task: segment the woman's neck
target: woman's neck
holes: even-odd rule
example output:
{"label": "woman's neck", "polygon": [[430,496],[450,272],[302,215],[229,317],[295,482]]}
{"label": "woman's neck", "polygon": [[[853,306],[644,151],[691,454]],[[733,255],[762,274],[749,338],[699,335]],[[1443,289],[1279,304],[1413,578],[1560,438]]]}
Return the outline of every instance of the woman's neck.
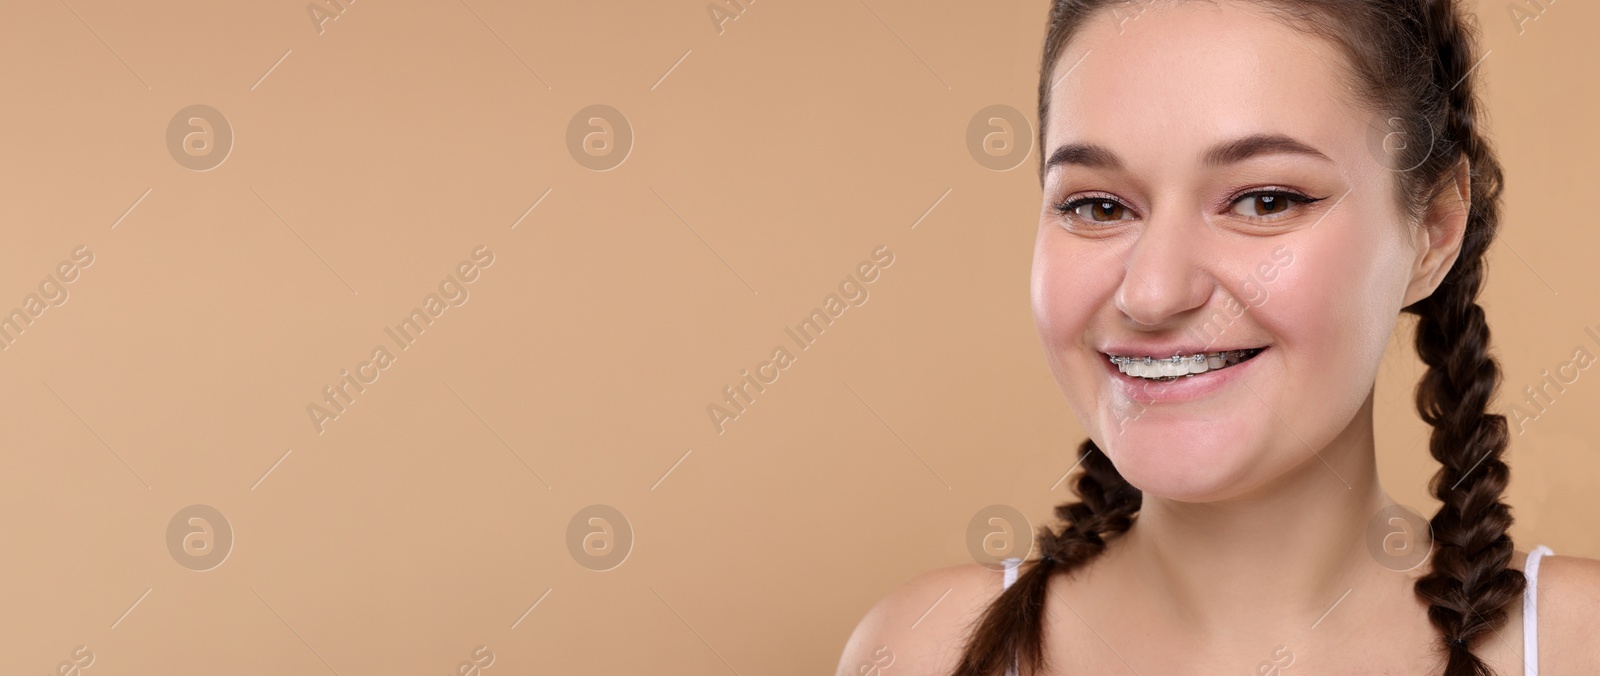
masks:
{"label": "woman's neck", "polygon": [[1165,608],[1202,636],[1289,625],[1312,626],[1352,589],[1407,584],[1403,576],[1385,568],[1368,552],[1368,525],[1374,515],[1391,503],[1378,481],[1372,423],[1372,395],[1350,423],[1331,443],[1271,485],[1241,497],[1217,503],[1183,503],[1145,495],[1137,521],[1117,548],[1119,577],[1144,589],[1140,597]]}

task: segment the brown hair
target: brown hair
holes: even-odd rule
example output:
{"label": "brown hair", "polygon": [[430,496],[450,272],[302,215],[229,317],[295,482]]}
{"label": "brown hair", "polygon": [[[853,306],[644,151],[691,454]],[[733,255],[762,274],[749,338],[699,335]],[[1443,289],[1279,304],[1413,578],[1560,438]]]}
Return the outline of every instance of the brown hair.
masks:
{"label": "brown hair", "polygon": [[[1428,368],[1414,394],[1421,418],[1433,427],[1429,450],[1442,466],[1432,479],[1431,491],[1443,504],[1431,521],[1433,544],[1430,571],[1414,585],[1440,635],[1446,676],[1487,676],[1490,668],[1472,652],[1473,641],[1505,625],[1510,605],[1522,595],[1527,583],[1520,571],[1509,568],[1514,548],[1508,531],[1513,519],[1502,497],[1510,472],[1501,457],[1509,441],[1505,416],[1486,412],[1502,374],[1489,352],[1490,332],[1477,298],[1485,273],[1484,254],[1497,231],[1502,175],[1496,156],[1479,127],[1479,105],[1473,80],[1476,28],[1456,0],[1261,0],[1260,4],[1296,28],[1336,44],[1350,60],[1351,91],[1411,141],[1391,157],[1399,202],[1408,216],[1418,218],[1438,195],[1452,188],[1458,163],[1465,158],[1470,167],[1470,201],[1460,255],[1434,293],[1401,310],[1416,315],[1415,348]],[[1042,527],[1036,536],[1041,558],[1026,564],[1017,581],[986,608],[965,646],[955,676],[992,676],[1015,664],[1023,676],[1045,670],[1043,608],[1050,578],[1077,570],[1105,550],[1106,542],[1130,529],[1143,499],[1090,438],[1078,448],[1083,470],[1074,487],[1081,501],[1056,506],[1061,528]],[[1095,13],[1113,3],[1138,0],[1054,0],[1050,9],[1039,84],[1040,178],[1044,179],[1044,132],[1055,65],[1072,35]]]}

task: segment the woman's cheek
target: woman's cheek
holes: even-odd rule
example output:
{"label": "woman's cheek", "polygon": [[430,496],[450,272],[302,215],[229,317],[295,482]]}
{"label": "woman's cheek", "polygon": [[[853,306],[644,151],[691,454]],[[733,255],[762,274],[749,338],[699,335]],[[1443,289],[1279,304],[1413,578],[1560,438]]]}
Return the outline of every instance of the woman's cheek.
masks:
{"label": "woman's cheek", "polygon": [[1381,254],[1371,243],[1356,237],[1342,238],[1322,237],[1285,245],[1294,258],[1278,270],[1271,302],[1258,315],[1267,330],[1281,343],[1285,379],[1289,383],[1314,383],[1321,396],[1286,402],[1282,413],[1292,425],[1304,425],[1306,429],[1319,429],[1328,423],[1323,417],[1352,415],[1365,397],[1366,385],[1374,377],[1388,334],[1381,318],[1383,302],[1374,303],[1375,286],[1383,286],[1382,275],[1351,275],[1354,270],[1370,269]]}
{"label": "woman's cheek", "polygon": [[[1111,270],[1104,270],[1102,258],[1066,242],[1054,241],[1042,235],[1035,251],[1032,286],[1032,304],[1036,323],[1048,362],[1055,377],[1073,407],[1088,406],[1095,398],[1096,379],[1100,373],[1092,359],[1092,348],[1087,346],[1086,335],[1102,304],[1109,302],[1104,279],[1114,284],[1120,265]],[[1114,258],[1107,248],[1104,257]]]}
{"label": "woman's cheek", "polygon": [[1090,296],[1084,292],[1083,268],[1074,260],[1069,248],[1051,241],[1049,237],[1042,235],[1035,249],[1033,289],[1033,308],[1040,332],[1052,351],[1064,348],[1076,342],[1075,338],[1086,328],[1087,317],[1091,314],[1087,308]]}

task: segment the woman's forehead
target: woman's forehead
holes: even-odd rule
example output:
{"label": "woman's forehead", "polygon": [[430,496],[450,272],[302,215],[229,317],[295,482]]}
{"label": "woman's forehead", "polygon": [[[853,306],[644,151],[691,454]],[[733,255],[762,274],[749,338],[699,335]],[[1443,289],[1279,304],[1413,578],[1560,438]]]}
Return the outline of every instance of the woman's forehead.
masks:
{"label": "woman's forehead", "polygon": [[1265,133],[1287,134],[1332,154],[1361,147],[1371,114],[1359,106],[1347,83],[1348,59],[1328,41],[1306,34],[1259,9],[1250,9],[1231,2],[1190,2],[1154,6],[1142,13],[1100,11],[1081,27],[1056,63],[1046,123],[1046,153],[1065,143],[1094,143],[1112,147],[1138,165],[1141,146],[1154,162],[1188,157],[1197,162],[1218,141]]}

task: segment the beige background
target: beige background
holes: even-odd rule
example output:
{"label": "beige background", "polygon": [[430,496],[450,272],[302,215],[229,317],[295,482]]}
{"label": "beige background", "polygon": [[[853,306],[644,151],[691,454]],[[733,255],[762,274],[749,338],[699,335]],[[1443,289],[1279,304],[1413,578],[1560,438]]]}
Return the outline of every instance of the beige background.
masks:
{"label": "beige background", "polygon": [[[1070,491],[1059,482],[1083,436],[1046,369],[1030,314],[1027,283],[1039,196],[1032,155],[1010,172],[986,169],[967,151],[966,126],[980,108],[1001,104],[1032,114],[1045,2],[756,1],[718,30],[703,0],[621,2],[348,2],[318,29],[305,4],[24,0],[0,9],[4,180],[0,182],[0,309],[19,308],[79,245],[95,253],[60,307],[48,307],[1,353],[0,662],[8,673],[47,674],[82,645],[96,657],[86,674],[448,674],[483,645],[496,659],[484,673],[828,674],[858,617],[891,586],[934,567],[967,561],[966,524],[985,505],[1010,504],[1038,524]],[[1482,2],[1488,106],[1511,182],[1485,300],[1505,374],[1501,410],[1582,347],[1600,353],[1583,328],[1600,326],[1592,190],[1600,177],[1598,5],[1568,0],[1518,27],[1504,0]],[[1600,372],[1584,372],[1510,448],[1518,545],[1598,557]],[[1431,513],[1425,434],[1409,399],[1421,370],[1402,331],[1380,376],[1377,413],[1383,481],[1396,498]],[[635,533],[626,561],[605,573],[585,569],[567,544],[568,521],[594,503],[617,508]],[[622,164],[604,173],[582,167],[567,147],[568,122],[593,103],[616,107],[635,136]],[[195,103],[216,108],[234,132],[225,162],[204,173],[180,166],[165,138],[175,113]],[[194,503],[218,509],[235,538],[221,566],[195,573],[168,547],[168,521]],[[895,261],[808,351],[786,334],[881,245]],[[385,335],[481,245],[495,260],[407,351]],[[320,435],[305,409],[383,344],[396,360]],[[796,360],[719,436],[705,409],[784,344]]]}

